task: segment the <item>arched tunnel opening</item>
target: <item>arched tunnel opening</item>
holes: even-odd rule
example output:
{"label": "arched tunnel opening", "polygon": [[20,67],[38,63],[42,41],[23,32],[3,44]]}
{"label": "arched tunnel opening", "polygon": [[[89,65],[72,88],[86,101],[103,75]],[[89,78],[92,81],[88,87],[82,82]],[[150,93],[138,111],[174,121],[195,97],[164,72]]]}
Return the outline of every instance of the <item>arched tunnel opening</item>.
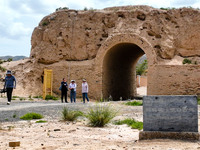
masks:
{"label": "arched tunnel opening", "polygon": [[111,96],[114,101],[122,99],[124,100],[127,99],[131,99],[135,97],[137,93],[136,92],[136,64],[140,57],[145,54],[143,50],[141,48],[134,44],[130,43],[121,43],[112,47],[106,54],[103,61],[103,98],[107,99]]}

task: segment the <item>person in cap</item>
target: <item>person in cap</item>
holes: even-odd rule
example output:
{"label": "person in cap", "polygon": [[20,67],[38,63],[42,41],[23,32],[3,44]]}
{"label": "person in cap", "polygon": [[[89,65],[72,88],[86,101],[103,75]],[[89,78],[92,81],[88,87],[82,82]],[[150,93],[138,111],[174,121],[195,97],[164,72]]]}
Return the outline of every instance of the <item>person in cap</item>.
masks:
{"label": "person in cap", "polygon": [[75,80],[71,80],[71,82],[69,86],[70,92],[70,98],[72,104],[73,102],[76,103],[76,90],[77,84],[76,86]]}
{"label": "person in cap", "polygon": [[11,105],[10,104],[12,97],[13,88],[16,88],[16,80],[14,76],[12,74],[10,70],[7,70],[6,76],[5,79],[4,89],[6,89],[7,93],[7,98],[8,100],[7,105]]}
{"label": "person in cap", "polygon": [[85,103],[85,97],[87,100],[87,102],[89,102],[88,93],[88,85],[86,81],[86,79],[81,80],[83,81],[82,84],[82,93],[83,99],[83,103]]}
{"label": "person in cap", "polygon": [[63,78],[63,82],[62,80],[60,88],[61,92],[61,101],[63,104],[63,97],[65,97],[65,103],[68,103],[67,98],[68,85],[65,78]]}

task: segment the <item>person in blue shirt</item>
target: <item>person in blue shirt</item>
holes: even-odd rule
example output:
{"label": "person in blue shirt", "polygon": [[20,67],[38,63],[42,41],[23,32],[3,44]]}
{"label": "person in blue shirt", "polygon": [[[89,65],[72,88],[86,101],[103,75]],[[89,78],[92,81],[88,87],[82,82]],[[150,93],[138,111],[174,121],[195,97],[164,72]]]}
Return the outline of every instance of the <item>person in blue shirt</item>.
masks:
{"label": "person in blue shirt", "polygon": [[7,70],[6,76],[5,79],[4,89],[6,89],[7,93],[7,98],[8,100],[7,105],[11,105],[10,104],[12,98],[12,94],[13,88],[16,88],[16,80],[14,76],[12,74],[10,70]]}

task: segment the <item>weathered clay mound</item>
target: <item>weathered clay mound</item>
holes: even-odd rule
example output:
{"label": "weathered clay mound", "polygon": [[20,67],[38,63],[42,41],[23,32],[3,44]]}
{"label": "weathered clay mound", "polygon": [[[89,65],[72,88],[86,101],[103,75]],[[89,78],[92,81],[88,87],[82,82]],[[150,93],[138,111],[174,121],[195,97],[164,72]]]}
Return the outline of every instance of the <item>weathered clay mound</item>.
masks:
{"label": "weathered clay mound", "polygon": [[165,59],[172,59],[176,54],[184,57],[191,56],[200,56],[200,50],[199,52],[200,45],[198,41],[200,36],[199,31],[200,14],[199,10],[196,10],[185,8],[174,10],[161,10],[146,6],[128,6],[126,7],[117,7],[107,8],[103,10],[78,11],[74,10],[61,10],[53,13],[43,18],[38,27],[35,28],[32,37],[32,43],[31,58],[36,58],[40,63],[49,64],[63,60],[74,61],[89,60],[95,58],[99,49],[108,37],[112,36],[119,33],[131,33],[138,34],[149,41],[152,45],[158,56],[159,57]]}

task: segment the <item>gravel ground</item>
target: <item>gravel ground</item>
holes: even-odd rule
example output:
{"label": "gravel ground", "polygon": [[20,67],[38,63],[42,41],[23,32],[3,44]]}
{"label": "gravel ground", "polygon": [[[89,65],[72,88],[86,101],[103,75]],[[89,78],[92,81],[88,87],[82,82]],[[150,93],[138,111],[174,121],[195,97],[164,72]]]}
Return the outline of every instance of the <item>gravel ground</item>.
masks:
{"label": "gravel ground", "polygon": [[[111,124],[103,128],[93,128],[86,125],[84,121],[68,123],[59,121],[61,117],[61,112],[63,107],[66,106],[74,110],[78,110],[86,112],[90,107],[96,105],[96,103],[92,102],[84,104],[79,101],[75,104],[67,103],[68,104],[61,103],[58,101],[50,101],[38,100],[36,99],[32,101],[27,100],[23,101],[17,100],[12,101],[11,105],[7,105],[6,102],[7,102],[6,98],[0,98],[0,124],[2,128],[0,131],[0,149],[4,150],[6,149],[8,150],[15,149],[8,146],[8,141],[20,141],[21,143],[20,147],[16,147],[16,149],[23,150],[39,150],[43,149],[54,150],[68,149],[81,150],[81,149],[94,150],[98,149],[105,150],[148,150],[152,149],[157,150],[187,150],[200,149],[200,141],[187,141],[164,139],[146,140],[138,141],[139,135],[139,131],[131,128],[125,125],[118,126]],[[100,103],[101,104],[109,104],[117,110],[119,110],[119,114],[115,119],[129,118],[133,118],[137,120],[142,121],[142,106],[130,106],[122,105],[123,101],[114,102]],[[29,112],[36,112],[45,115],[43,119],[49,121],[46,123],[39,124],[34,121],[26,122],[28,121],[22,121],[18,118]],[[59,129],[61,131],[55,131],[55,129]]]}
{"label": "gravel ground", "polygon": [[[60,100],[56,101],[51,101],[53,100],[47,101],[38,99],[32,100],[34,101],[26,100],[21,100],[23,101],[17,100],[12,100],[11,105],[7,105],[6,102],[7,102],[6,98],[0,98],[0,121],[2,122],[19,121],[21,116],[29,112],[33,112],[42,114],[43,115],[45,119],[52,120],[57,119],[57,120],[61,119],[61,112],[64,106],[66,106],[71,109],[80,111],[87,112],[88,109],[96,105],[96,102],[92,102],[83,104],[83,103],[79,101],[76,103],[61,103]],[[129,117],[138,119],[139,121],[143,121],[139,118],[142,118],[142,108],[141,106],[135,107],[127,106],[120,104],[125,102],[117,101],[119,102],[112,102],[100,103],[103,104],[108,104],[115,108],[119,112],[119,116],[122,117]]]}

